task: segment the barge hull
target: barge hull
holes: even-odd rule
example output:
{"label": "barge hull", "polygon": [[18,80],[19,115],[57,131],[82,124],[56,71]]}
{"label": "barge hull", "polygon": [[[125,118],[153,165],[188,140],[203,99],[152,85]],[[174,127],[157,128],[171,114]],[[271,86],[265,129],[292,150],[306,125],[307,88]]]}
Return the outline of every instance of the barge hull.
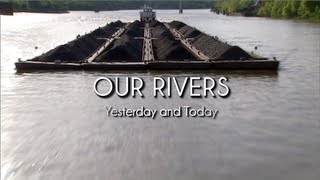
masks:
{"label": "barge hull", "polygon": [[75,63],[59,63],[37,62],[27,61],[14,63],[17,71],[29,71],[52,70],[100,70],[107,71],[124,70],[129,71],[144,70],[148,71],[149,70],[277,70],[279,66],[279,61],[273,60],[258,60],[252,61],[248,60],[238,61],[214,61],[210,62],[196,61],[159,61],[148,63],[139,62],[107,63],[83,63],[79,64]]}

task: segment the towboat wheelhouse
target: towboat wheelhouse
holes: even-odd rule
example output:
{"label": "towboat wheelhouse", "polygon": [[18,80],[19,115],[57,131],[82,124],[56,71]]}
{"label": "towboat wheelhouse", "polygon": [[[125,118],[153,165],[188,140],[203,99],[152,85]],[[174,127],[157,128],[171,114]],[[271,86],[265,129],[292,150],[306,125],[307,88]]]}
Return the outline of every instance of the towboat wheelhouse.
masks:
{"label": "towboat wheelhouse", "polygon": [[140,21],[143,22],[151,22],[155,20],[156,18],[156,12],[154,12],[152,8],[150,6],[146,5],[144,5],[143,11],[140,11]]}

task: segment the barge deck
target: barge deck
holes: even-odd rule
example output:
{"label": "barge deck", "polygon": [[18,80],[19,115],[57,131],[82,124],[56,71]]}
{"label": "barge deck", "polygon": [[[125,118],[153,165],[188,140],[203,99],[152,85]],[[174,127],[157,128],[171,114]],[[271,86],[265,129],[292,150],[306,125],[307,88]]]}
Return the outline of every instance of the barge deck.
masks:
{"label": "barge deck", "polygon": [[[156,20],[153,17],[130,23],[124,23],[120,21],[113,22],[97,29],[88,34],[82,36],[78,35],[76,39],[66,44],[57,47],[41,55],[29,60],[16,62],[15,65],[17,71],[58,70],[104,70],[108,71],[119,70],[201,70],[277,70],[279,66],[279,61],[275,59],[269,60],[268,58],[262,57],[252,52],[250,53],[237,46],[233,46],[220,40],[217,36],[211,36],[204,33],[179,21],[175,21],[163,23]],[[149,9],[148,13],[152,12]]]}

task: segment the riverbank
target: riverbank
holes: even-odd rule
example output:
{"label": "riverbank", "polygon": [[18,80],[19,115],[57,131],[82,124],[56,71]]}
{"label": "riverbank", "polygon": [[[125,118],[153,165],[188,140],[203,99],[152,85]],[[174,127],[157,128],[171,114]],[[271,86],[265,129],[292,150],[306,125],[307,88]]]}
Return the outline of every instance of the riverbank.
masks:
{"label": "riverbank", "polygon": [[13,12],[16,13],[41,13],[56,14],[63,14],[70,13],[69,11],[65,10],[40,10],[36,11],[28,10],[17,10]]}
{"label": "riverbank", "polygon": [[298,20],[310,22],[319,23],[320,21],[320,1],[296,0],[298,1],[286,0],[280,1],[272,0],[268,1],[250,0],[235,1],[231,0],[227,0],[225,1],[215,2],[211,10],[219,14],[221,12],[226,15],[244,16],[265,17],[276,19],[294,20]]}
{"label": "riverbank", "polygon": [[[70,1],[61,1],[41,0],[24,1],[14,0],[10,3],[13,8],[13,12],[23,12],[56,13],[66,13],[69,11],[96,11],[94,12],[103,11],[126,10],[141,9],[146,2],[141,0],[133,1],[126,0],[122,1]],[[174,1],[151,1],[147,3],[155,9],[179,9],[179,0]],[[183,2],[183,9],[207,9],[211,7],[211,3],[207,2],[198,3],[190,1]]]}
{"label": "riverbank", "polygon": [[231,13],[227,13],[223,15],[228,16],[235,16],[252,17],[259,17],[272,19],[279,20],[290,20],[303,22],[314,23],[320,23],[320,19],[314,18],[307,18],[295,17],[291,18],[279,17],[273,17],[261,16],[254,14],[250,12],[246,13],[240,12],[233,12]]}

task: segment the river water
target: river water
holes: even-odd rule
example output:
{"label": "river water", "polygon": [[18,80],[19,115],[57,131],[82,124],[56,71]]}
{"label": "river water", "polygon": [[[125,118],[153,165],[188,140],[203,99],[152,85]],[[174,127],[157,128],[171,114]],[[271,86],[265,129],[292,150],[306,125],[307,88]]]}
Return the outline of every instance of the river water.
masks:
{"label": "river water", "polygon": [[[45,14],[17,13],[13,16],[1,16],[1,179],[174,179],[291,179],[318,179],[320,175],[320,166],[319,75],[320,25],[295,21],[240,17],[228,17],[211,13],[207,10],[185,10],[184,14],[178,14],[176,10],[157,10],[158,19],[162,21],[180,20],[211,35],[216,35],[221,39],[250,51],[258,46],[257,53],[269,57],[277,57],[280,61],[280,68],[278,72],[254,72],[232,71],[192,72],[138,72],[134,73],[120,72],[42,72],[17,74],[14,69],[14,63],[19,58],[28,59],[75,38],[79,34],[83,34],[114,20],[131,21],[138,19],[138,11],[82,12],[72,12],[68,14]],[[189,76],[212,77],[217,79],[224,76],[230,79],[227,83],[233,93],[227,98],[191,98],[188,94],[182,99],[175,94],[170,98],[153,98],[152,93],[152,81],[154,76],[165,77],[175,76],[180,81]],[[196,109],[202,106],[219,110],[218,118],[164,118],[158,117],[153,120],[145,118],[111,118],[106,115],[105,106],[136,108],[143,106],[153,109],[172,108],[189,105]],[[147,85],[144,90],[145,98],[135,97],[120,98],[115,96],[105,99],[100,98],[94,94],[92,85],[99,76],[116,77],[137,76],[143,78]]]}

